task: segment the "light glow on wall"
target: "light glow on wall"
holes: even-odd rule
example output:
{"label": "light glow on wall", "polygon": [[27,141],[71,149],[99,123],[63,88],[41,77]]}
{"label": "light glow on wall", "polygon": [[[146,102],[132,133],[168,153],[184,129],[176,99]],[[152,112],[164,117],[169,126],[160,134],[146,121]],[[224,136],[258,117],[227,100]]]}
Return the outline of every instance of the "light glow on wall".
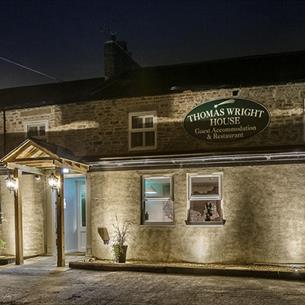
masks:
{"label": "light glow on wall", "polygon": [[76,130],[95,129],[99,128],[100,124],[98,122],[94,121],[75,121],[69,124],[63,124],[57,127],[54,127],[48,130],[50,132],[59,131]]}

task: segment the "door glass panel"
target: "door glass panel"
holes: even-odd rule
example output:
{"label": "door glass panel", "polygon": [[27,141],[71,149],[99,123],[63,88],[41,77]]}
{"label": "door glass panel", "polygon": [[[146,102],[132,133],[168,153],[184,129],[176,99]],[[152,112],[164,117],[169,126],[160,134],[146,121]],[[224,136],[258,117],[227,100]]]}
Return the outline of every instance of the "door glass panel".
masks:
{"label": "door glass panel", "polygon": [[80,212],[81,220],[81,225],[82,227],[86,227],[86,198],[85,185],[84,183],[80,185],[80,204],[81,214]]}

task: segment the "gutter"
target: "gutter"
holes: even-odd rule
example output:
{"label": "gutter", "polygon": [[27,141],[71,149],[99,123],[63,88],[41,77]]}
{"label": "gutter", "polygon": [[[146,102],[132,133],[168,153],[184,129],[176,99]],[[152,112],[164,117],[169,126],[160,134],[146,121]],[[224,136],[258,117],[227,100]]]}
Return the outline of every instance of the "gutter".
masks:
{"label": "gutter", "polygon": [[197,167],[226,166],[257,165],[278,164],[301,163],[305,162],[305,151],[292,151],[289,152],[242,153],[215,155],[177,155],[145,157],[117,158],[107,158],[92,162],[88,162],[91,171],[123,170],[128,169],[133,169],[174,168]]}
{"label": "gutter", "polygon": [[[141,156],[102,158],[93,161],[88,160],[84,163],[89,166],[89,172],[102,171],[140,170],[147,169],[158,169],[207,167],[232,166],[242,166],[265,165],[278,164],[305,163],[305,149],[301,150],[296,150],[292,149],[288,151],[239,152],[221,153],[211,153],[205,154],[201,153],[185,154],[156,155],[150,156]],[[6,174],[7,170],[2,162],[0,162],[0,174]]]}

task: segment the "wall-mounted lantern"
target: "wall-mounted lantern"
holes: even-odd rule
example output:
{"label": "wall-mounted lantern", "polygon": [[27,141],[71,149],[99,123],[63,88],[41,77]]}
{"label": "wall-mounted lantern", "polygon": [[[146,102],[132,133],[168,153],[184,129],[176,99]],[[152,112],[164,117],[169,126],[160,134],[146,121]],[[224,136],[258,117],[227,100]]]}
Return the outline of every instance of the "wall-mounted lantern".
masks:
{"label": "wall-mounted lantern", "polygon": [[11,191],[16,191],[18,188],[18,183],[16,179],[11,175],[9,174],[7,178],[5,180],[6,187]]}
{"label": "wall-mounted lantern", "polygon": [[59,187],[59,179],[52,173],[48,178],[48,183],[52,190],[57,190]]}

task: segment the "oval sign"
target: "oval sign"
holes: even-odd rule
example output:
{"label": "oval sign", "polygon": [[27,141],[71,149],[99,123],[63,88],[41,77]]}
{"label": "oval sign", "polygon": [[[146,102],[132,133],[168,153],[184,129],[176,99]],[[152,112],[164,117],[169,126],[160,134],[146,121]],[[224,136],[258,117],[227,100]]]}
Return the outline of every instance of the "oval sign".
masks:
{"label": "oval sign", "polygon": [[195,108],[186,115],[184,122],[184,127],[189,134],[204,141],[217,143],[230,142],[247,138],[255,135],[265,129],[269,125],[270,119],[269,111],[261,104],[249,100],[237,98],[223,98],[203,103]]}

